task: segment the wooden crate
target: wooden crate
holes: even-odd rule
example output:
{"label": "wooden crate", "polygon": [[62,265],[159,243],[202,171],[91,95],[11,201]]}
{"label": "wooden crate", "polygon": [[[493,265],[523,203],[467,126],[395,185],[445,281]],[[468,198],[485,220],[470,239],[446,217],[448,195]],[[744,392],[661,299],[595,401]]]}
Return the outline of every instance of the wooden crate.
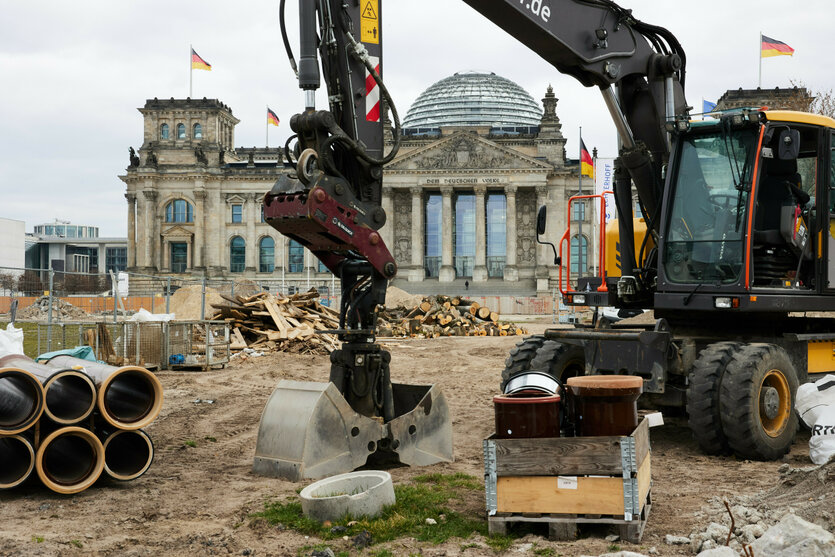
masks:
{"label": "wooden crate", "polygon": [[636,541],[640,539],[649,509],[651,480],[649,431],[647,420],[643,418],[637,428],[628,436],[515,439],[496,439],[494,435],[484,441],[485,491],[490,532],[502,532],[508,522],[548,522],[552,524],[576,524],[594,522],[621,525],[621,538]]}

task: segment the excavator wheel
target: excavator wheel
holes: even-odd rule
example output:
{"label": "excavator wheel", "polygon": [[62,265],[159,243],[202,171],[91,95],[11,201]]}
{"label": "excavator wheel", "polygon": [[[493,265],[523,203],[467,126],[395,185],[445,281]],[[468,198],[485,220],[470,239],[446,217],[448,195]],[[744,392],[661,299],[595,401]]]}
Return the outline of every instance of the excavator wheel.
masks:
{"label": "excavator wheel", "polygon": [[509,380],[516,375],[521,372],[530,370],[530,363],[536,354],[537,350],[542,347],[545,340],[544,335],[533,335],[522,340],[511,350],[508,357],[505,362],[505,368],[502,373],[502,379],[500,387],[503,393],[506,385]]}
{"label": "excavator wheel", "polygon": [[741,458],[760,460],[776,460],[789,451],[796,435],[798,419],[794,409],[798,380],[795,367],[786,351],[777,345],[757,343],[744,345],[733,354],[721,382],[720,391],[720,405],[722,426],[730,449]]}
{"label": "excavator wheel", "polygon": [[728,451],[728,443],[722,428],[720,408],[720,385],[727,366],[735,352],[739,350],[742,344],[733,342],[721,342],[708,345],[700,352],[689,375],[689,385],[686,404],[689,425],[694,439],[706,454],[721,454]]}
{"label": "excavator wheel", "polygon": [[548,373],[562,384],[570,377],[584,375],[585,365],[585,355],[583,347],[552,340],[546,340],[530,363],[530,369]]}

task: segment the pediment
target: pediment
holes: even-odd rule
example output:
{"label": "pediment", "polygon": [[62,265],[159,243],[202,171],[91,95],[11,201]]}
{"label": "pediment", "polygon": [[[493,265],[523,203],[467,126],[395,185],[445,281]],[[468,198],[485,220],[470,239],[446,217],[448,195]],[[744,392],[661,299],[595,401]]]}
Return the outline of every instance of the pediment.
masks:
{"label": "pediment", "polygon": [[230,204],[241,204],[245,203],[245,198],[240,195],[236,194],[231,194],[233,195],[228,195],[226,198],[226,202]]}
{"label": "pediment", "polygon": [[505,169],[510,170],[551,170],[552,166],[545,162],[538,160],[469,132],[458,132],[449,137],[410,152],[394,160],[386,169],[399,171],[444,170],[450,169],[459,170]]}
{"label": "pediment", "polygon": [[193,236],[193,232],[187,229],[180,225],[175,225],[162,232],[162,236],[168,239],[188,239],[190,240]]}

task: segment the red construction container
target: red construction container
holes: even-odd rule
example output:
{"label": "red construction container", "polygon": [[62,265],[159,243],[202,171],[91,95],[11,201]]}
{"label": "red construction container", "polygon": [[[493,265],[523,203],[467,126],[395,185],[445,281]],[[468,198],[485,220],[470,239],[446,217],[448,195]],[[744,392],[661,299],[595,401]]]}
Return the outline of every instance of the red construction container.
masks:
{"label": "red construction container", "polygon": [[637,400],[642,392],[643,384],[642,378],[634,376],[620,376],[599,375],[595,376],[581,376],[569,378],[565,384],[570,397],[573,419],[577,436],[626,436],[631,434],[638,425]]}
{"label": "red construction container", "polygon": [[524,391],[509,395],[497,395],[493,398],[495,414],[496,438],[504,439],[521,438],[547,438],[560,436],[559,407],[561,397],[557,394],[546,394],[534,391]]}

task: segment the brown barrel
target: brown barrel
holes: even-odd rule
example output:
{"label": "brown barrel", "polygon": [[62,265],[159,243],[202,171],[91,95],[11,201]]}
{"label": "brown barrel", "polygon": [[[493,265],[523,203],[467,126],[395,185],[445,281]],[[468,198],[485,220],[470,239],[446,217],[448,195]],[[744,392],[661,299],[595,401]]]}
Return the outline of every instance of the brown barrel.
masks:
{"label": "brown barrel", "polygon": [[540,392],[527,391],[507,395],[498,395],[493,398],[495,414],[496,438],[543,438],[560,436],[559,405],[561,398],[558,394],[544,394]]}
{"label": "brown barrel", "polygon": [[572,412],[577,436],[622,436],[630,435],[638,425],[637,400],[642,392],[643,384],[642,378],[633,376],[581,376],[569,378],[566,383],[567,392],[570,393]]}

